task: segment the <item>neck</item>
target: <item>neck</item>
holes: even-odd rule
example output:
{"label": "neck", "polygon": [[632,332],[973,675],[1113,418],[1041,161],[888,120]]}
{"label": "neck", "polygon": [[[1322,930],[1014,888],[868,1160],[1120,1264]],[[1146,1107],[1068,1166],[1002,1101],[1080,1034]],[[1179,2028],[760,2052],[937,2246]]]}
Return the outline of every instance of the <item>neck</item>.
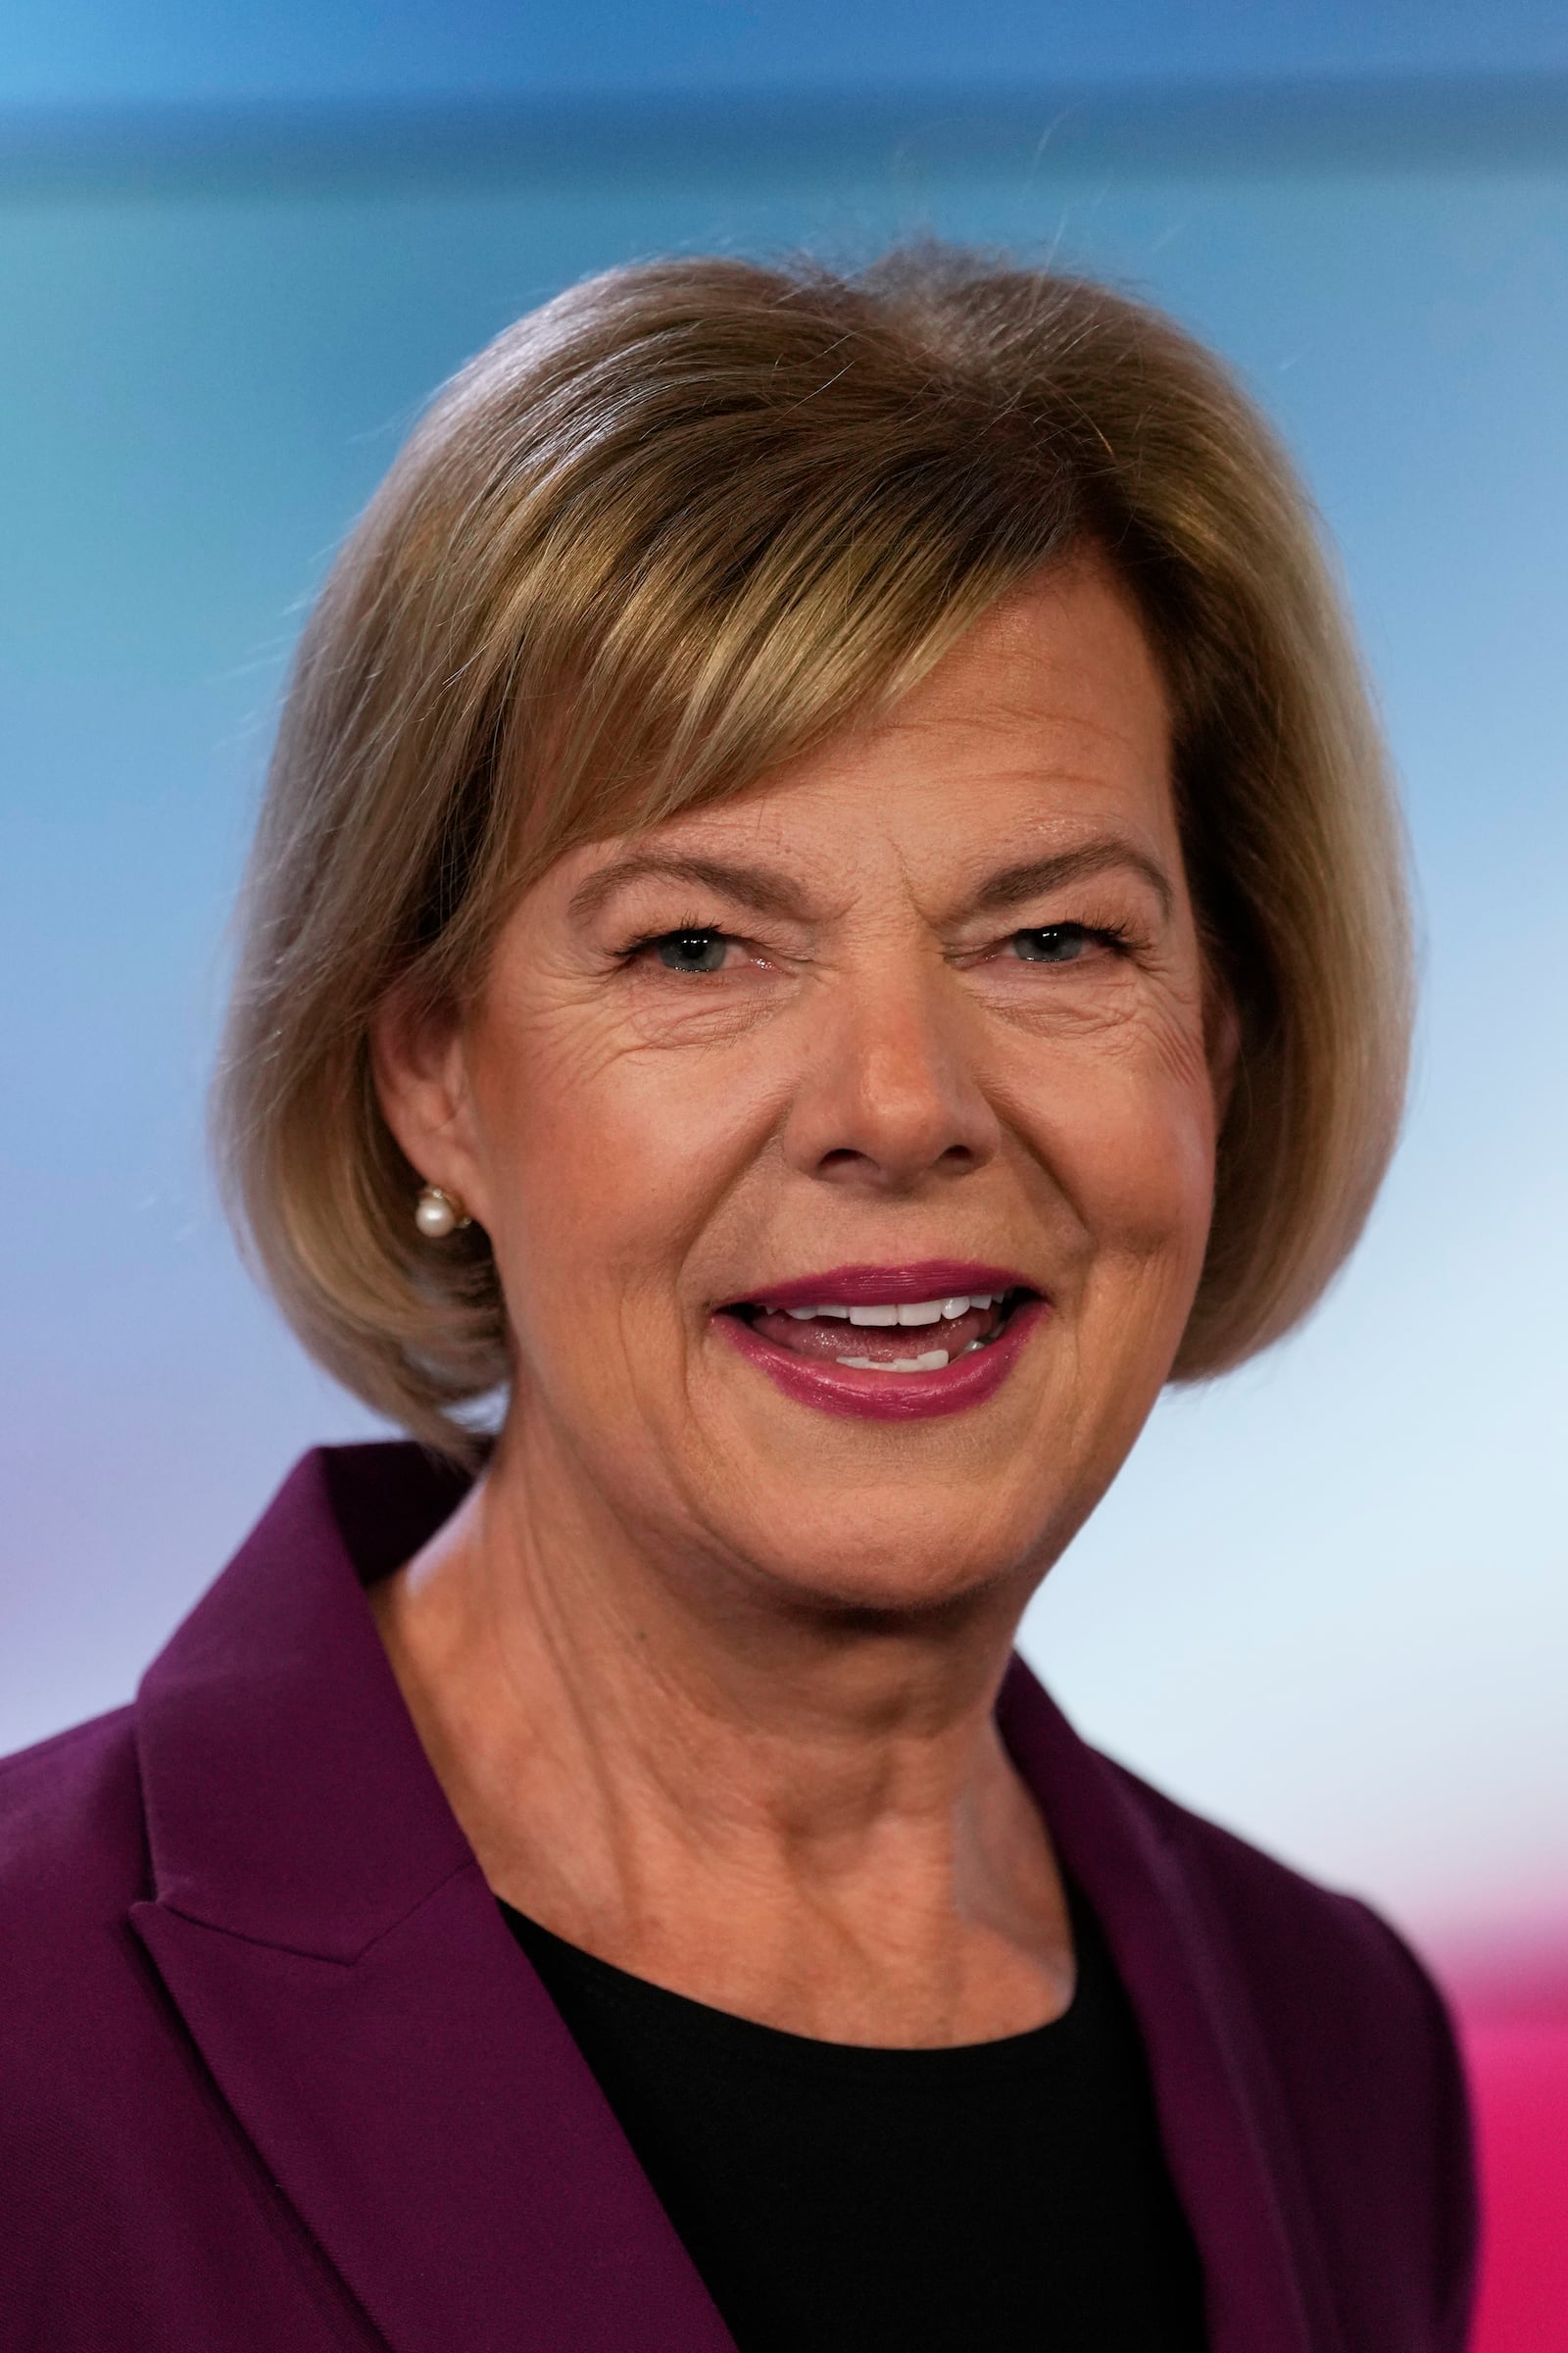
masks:
{"label": "neck", "polygon": [[513,1429],[474,1495],[425,1550],[374,1593],[377,1622],[427,1752],[493,1889],[556,1933],[620,1966],[720,2008],[835,2040],[942,2044],[1021,2031],[1058,2013],[1071,1993],[1071,1957],[1063,1898],[1044,1828],[1000,1740],[993,1714],[1018,1603],[995,1594],[938,1613],[852,1614],[762,1588],[737,1563],[671,1556],[618,1525],[590,1489]]}

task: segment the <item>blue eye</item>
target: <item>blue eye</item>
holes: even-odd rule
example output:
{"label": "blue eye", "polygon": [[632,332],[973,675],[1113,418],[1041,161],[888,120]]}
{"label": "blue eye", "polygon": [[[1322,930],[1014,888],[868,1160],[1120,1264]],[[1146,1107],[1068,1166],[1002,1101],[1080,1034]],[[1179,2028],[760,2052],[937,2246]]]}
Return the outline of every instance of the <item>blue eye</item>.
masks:
{"label": "blue eye", "polygon": [[698,930],[667,934],[651,944],[660,961],[668,969],[684,973],[710,973],[721,969],[725,960],[728,943],[726,936],[715,931]]}
{"label": "blue eye", "polygon": [[1063,963],[1078,959],[1092,943],[1093,936],[1085,926],[1075,923],[1066,923],[1020,931],[1012,935],[1011,943],[1014,953],[1020,959],[1052,963]]}

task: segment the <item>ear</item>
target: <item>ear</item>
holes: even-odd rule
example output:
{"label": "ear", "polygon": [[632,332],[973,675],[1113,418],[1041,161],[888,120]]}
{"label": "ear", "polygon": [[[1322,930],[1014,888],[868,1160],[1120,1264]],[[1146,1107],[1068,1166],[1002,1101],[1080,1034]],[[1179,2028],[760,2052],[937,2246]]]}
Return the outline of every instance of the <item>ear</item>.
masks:
{"label": "ear", "polygon": [[1232,989],[1224,979],[1212,973],[1205,984],[1204,1033],[1206,1057],[1214,1108],[1215,1135],[1223,1128],[1239,1072],[1241,1045],[1241,1022]]}
{"label": "ear", "polygon": [[484,1187],[475,1148],[476,1130],[463,1026],[456,1008],[432,1009],[406,990],[394,989],[383,999],[370,1024],[369,1042],[372,1076],[381,1111],[397,1143],[422,1180],[457,1198],[480,1224],[486,1224]]}

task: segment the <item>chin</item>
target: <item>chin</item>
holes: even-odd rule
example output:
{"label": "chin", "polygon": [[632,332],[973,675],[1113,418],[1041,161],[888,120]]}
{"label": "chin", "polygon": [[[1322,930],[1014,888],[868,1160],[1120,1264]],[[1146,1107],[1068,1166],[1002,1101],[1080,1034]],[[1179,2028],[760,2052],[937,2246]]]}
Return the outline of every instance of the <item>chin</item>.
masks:
{"label": "chin", "polygon": [[[1019,1606],[1049,1561],[1036,1522],[1008,1525],[1008,1515],[954,1509],[951,1492],[940,1499],[906,1486],[893,1501],[871,1495],[853,1503],[837,1497],[813,1508],[796,1494],[789,1514],[767,1526],[733,1532],[734,1548],[776,1593],[782,1590],[808,1609],[904,1617],[996,1604],[1004,1596]],[[778,1529],[788,1530],[787,1546],[778,1543]]]}

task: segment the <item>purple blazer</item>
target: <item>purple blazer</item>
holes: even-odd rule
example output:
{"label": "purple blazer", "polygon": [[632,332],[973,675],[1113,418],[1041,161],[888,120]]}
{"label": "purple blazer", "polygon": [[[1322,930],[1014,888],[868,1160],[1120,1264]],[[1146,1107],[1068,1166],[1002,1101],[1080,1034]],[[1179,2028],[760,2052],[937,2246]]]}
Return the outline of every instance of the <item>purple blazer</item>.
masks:
{"label": "purple blazer", "polygon": [[[412,1446],[375,1446],[312,1453],[146,1676],[134,1706],[61,1736],[0,1766],[0,2348],[18,2353],[322,2353],[347,2346],[409,2353],[728,2353],[729,2335],[564,2025],[511,1935],[425,1760],[360,1590],[414,1551],[457,1500],[460,1485]],[[1438,1995],[1402,1944],[1360,1903],[1322,1891],[1161,1796],[1082,1743],[1021,1664],[1013,1666],[1001,1704],[1005,1739],[1102,1925],[1144,2031],[1170,2165],[1203,2260],[1211,2353],[1460,2353],[1466,2330],[1475,2227],[1465,2103],[1452,2038]]]}

